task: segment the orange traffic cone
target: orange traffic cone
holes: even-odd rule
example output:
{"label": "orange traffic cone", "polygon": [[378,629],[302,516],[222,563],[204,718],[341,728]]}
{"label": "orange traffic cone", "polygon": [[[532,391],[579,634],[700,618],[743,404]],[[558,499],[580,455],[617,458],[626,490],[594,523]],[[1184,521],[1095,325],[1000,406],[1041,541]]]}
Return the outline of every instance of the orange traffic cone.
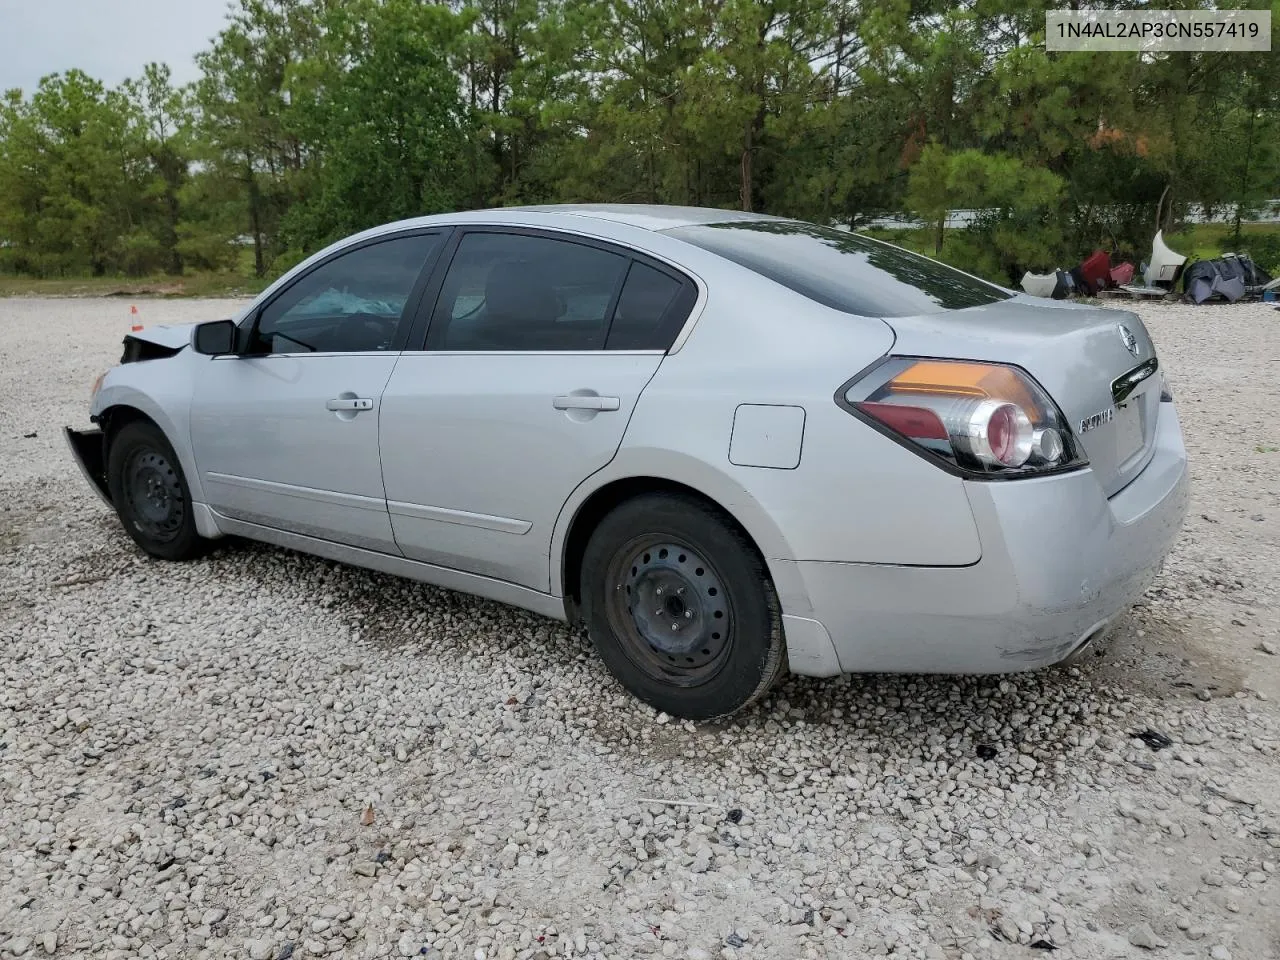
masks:
{"label": "orange traffic cone", "polygon": [[143,326],[137,319],[139,313],[136,305],[131,305],[130,313],[134,319],[131,328],[131,332],[137,332],[143,330]]}

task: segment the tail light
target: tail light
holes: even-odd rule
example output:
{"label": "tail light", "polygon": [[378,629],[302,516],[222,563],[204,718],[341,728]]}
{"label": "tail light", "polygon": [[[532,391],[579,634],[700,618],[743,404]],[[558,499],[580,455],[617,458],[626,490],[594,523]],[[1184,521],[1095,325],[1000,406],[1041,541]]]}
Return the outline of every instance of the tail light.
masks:
{"label": "tail light", "polygon": [[844,387],[837,398],[841,405],[873,426],[917,452],[964,476],[983,479],[1008,478],[1082,467],[1088,462],[1076,443],[1060,410],[1032,378],[1017,367],[992,363],[894,357]]}

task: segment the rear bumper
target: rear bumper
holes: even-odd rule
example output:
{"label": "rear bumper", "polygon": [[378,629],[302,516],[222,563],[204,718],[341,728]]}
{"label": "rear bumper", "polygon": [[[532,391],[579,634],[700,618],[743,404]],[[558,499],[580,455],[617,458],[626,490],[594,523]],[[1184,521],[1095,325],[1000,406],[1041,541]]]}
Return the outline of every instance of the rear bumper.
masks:
{"label": "rear bumper", "polygon": [[970,483],[966,485],[982,544],[982,559],[969,567],[916,567],[814,562],[791,563],[813,610],[793,613],[818,621],[829,635],[842,672],[1005,673],[1037,668],[1061,661],[1139,598],[1156,576],[1181,527],[1189,499],[1187,459],[1180,426],[1172,403],[1161,403],[1154,455],[1145,470],[1124,489],[1107,500],[1090,471],[1004,483]]}
{"label": "rear bumper", "polygon": [[100,430],[79,431],[64,427],[63,432],[73,457],[81,473],[94,491],[108,506],[113,508],[105,473],[105,450],[103,436]]}

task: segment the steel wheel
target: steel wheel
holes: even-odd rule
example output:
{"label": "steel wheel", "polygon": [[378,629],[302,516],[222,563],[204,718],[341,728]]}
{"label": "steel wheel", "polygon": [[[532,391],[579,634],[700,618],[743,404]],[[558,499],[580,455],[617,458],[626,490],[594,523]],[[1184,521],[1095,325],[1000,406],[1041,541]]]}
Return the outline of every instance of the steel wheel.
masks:
{"label": "steel wheel", "polygon": [[690,546],[649,536],[630,543],[615,553],[606,578],[611,587],[607,611],[611,627],[622,643],[624,653],[647,675],[661,682],[691,687],[705,682],[721,671],[733,644],[733,612],[729,596],[715,567]]}
{"label": "steel wheel", "polygon": [[107,454],[107,479],[112,502],[128,535],[149,554],[167,560],[191,559],[203,553],[208,544],[197,533],[191,498],[178,457],[162,432],[151,422],[136,420],[124,425],[111,434]]}
{"label": "steel wheel", "polygon": [[605,665],[626,689],[657,710],[694,721],[726,717],[763,696],[787,667],[779,602],[761,554],[741,529],[715,505],[691,496],[663,492],[640,495],[619,504],[597,523],[582,553],[580,591],[583,615],[591,640]]}
{"label": "steel wheel", "polygon": [[186,505],[178,475],[164,455],[154,450],[141,449],[131,457],[126,470],[126,492],[133,514],[134,522],[145,535],[161,541],[173,540],[181,530],[186,513]]}

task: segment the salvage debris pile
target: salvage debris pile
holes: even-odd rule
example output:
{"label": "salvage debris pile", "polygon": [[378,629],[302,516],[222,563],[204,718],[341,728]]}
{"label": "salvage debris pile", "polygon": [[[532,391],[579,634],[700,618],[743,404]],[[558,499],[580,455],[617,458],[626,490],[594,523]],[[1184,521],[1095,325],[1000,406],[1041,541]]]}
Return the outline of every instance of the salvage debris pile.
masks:
{"label": "salvage debris pile", "polygon": [[[1273,278],[1246,254],[1227,253],[1216,259],[1194,261],[1187,267],[1187,258],[1168,248],[1159,230],[1154,236],[1151,257],[1136,271],[1132,263],[1124,262],[1112,266],[1108,252],[1098,249],[1069,272],[1060,269],[1044,274],[1025,273],[1020,284],[1027,294],[1055,299],[1064,299],[1075,296],[1098,296],[1109,290],[1111,295],[1165,299],[1177,294],[1180,281],[1183,300],[1197,304],[1213,301],[1236,302],[1243,299],[1276,299],[1280,294],[1280,278]],[[1133,282],[1136,272],[1140,273],[1143,281],[1140,285]]]}

